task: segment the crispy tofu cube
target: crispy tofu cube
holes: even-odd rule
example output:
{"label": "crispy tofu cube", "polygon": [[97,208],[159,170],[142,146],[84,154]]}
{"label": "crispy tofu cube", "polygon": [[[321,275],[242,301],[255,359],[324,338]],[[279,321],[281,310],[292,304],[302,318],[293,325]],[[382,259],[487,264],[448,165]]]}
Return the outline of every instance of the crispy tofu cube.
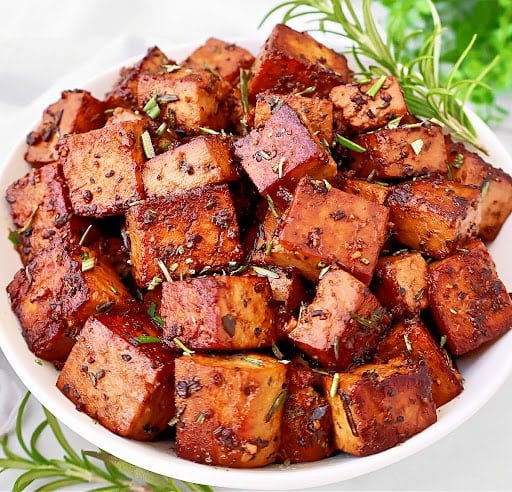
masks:
{"label": "crispy tofu cube", "polygon": [[329,265],[338,265],[366,284],[370,282],[380,250],[386,237],[388,221],[388,209],[381,205],[376,204],[355,195],[349,194],[335,188],[329,188],[321,181],[304,178],[297,187],[291,204],[285,213],[276,231],[269,257],[269,261],[281,266],[294,265],[310,280],[317,280],[321,269]]}
{"label": "crispy tofu cube", "polygon": [[361,197],[372,202],[384,205],[388,196],[392,188],[385,183],[368,181],[364,179],[354,179],[343,176],[341,176],[339,172],[337,178],[334,180],[338,188],[344,191]]}
{"label": "crispy tofu cube", "polygon": [[494,264],[484,244],[479,240],[473,240],[448,258],[429,265],[429,299],[433,317],[440,332],[446,336],[446,344],[454,355],[462,355],[507,332],[512,326],[512,302],[503,283],[499,280]]}
{"label": "crispy tofu cube", "polygon": [[138,81],[143,74],[159,73],[165,70],[166,65],[174,65],[175,63],[169,59],[156,45],[148,49],[144,57],[132,66],[123,68],[120,72],[119,77],[111,91],[106,95],[105,104],[109,108],[123,107],[133,109],[137,109],[137,97]]}
{"label": "crispy tofu cube", "polygon": [[74,211],[79,215],[93,217],[102,217],[108,215],[121,215],[129,208],[130,204],[145,197],[143,186],[141,169],[145,160],[141,137],[146,128],[144,121],[125,121],[83,134],[70,135],[59,142],[59,153],[64,175],[69,188],[70,199]]}
{"label": "crispy tofu cube", "polygon": [[331,269],[318,283],[316,295],[312,302],[301,309],[296,325],[287,335],[290,340],[307,355],[325,368],[342,371],[354,364],[358,364],[370,361],[388,325],[391,318],[367,286],[345,271]]}
{"label": "crispy tofu cube", "polygon": [[382,178],[404,178],[435,173],[446,174],[448,170],[446,159],[446,153],[443,133],[441,127],[432,125],[428,127],[424,126],[404,127],[385,129],[363,134],[353,139],[355,143],[367,150],[363,152],[349,150],[350,168],[355,171],[357,177],[366,178],[371,175],[377,179]]}
{"label": "crispy tofu cube", "polygon": [[194,354],[177,358],[175,362],[175,396],[177,415],[175,451],[178,457],[216,466],[226,466],[238,468],[255,468],[274,462],[280,445],[283,408],[286,397],[286,366],[271,357],[250,352],[245,354],[227,355],[206,355]]}
{"label": "crispy tofu cube", "polygon": [[394,446],[425,429],[437,420],[436,410],[431,393],[431,380],[425,364],[418,364],[399,358],[390,361],[386,364],[367,364],[344,373],[340,373],[338,383],[333,381],[336,376],[324,376],[324,389],[331,407],[334,425],[335,443],[337,449],[353,455],[365,456],[377,453]]}
{"label": "crispy tofu cube", "polygon": [[33,170],[11,184],[6,190],[6,198],[15,229],[10,236],[25,265],[50,243],[53,238],[58,236],[69,243],[78,243],[87,228],[91,223],[90,219],[78,217],[73,214],[66,185],[61,168],[57,163],[51,163]]}
{"label": "crispy tofu cube", "polygon": [[[76,405],[77,409],[85,413],[116,434],[138,440],[145,441],[153,439],[165,430],[175,412],[174,399],[174,355],[171,349],[158,341],[159,332],[147,316],[131,313],[90,317],[85,324],[57,380],[57,387]],[[155,337],[155,342],[143,343],[137,340],[148,340],[148,337]]]}
{"label": "crispy tofu cube", "polygon": [[102,258],[94,256],[93,251],[75,246],[65,245],[60,238],[56,238],[22,269],[17,272],[7,287],[12,309],[20,321],[23,335],[30,350],[37,356],[45,360],[61,362],[66,359],[83,325],[89,316],[112,310],[125,310],[134,308],[134,301],[112,267],[104,262]]}
{"label": "crispy tofu cube", "polygon": [[396,357],[412,358],[418,361],[422,360],[426,362],[429,375],[432,381],[432,397],[437,408],[456,397],[463,389],[463,378],[455,366],[448,352],[437,343],[421,319],[417,318],[412,320],[402,320],[393,325],[390,331],[380,343],[374,358],[374,363],[384,363]]}
{"label": "crispy tofu cube", "polygon": [[160,109],[159,118],[166,122],[171,129],[178,129],[189,134],[197,134],[201,131],[199,127],[207,127],[213,130],[220,130],[226,127],[229,120],[228,108],[226,102],[231,90],[230,84],[207,70],[201,69],[179,69],[172,72],[149,74],[142,75],[139,80],[137,91],[137,103],[139,108],[143,109],[150,99],[154,98]]}
{"label": "crispy tofu cube", "polygon": [[254,101],[258,93],[268,90],[283,94],[303,90],[314,86],[316,95],[320,97],[327,97],[331,89],[335,86],[349,82],[352,77],[345,57],[317,41],[306,32],[298,32],[282,24],[278,24],[274,28],[258,54],[252,68],[252,74],[248,86],[248,94],[250,99]]}
{"label": "crispy tofu cube", "polygon": [[177,338],[188,347],[195,350],[232,350],[253,349],[272,345],[276,340],[276,311],[272,301],[272,292],[268,279],[254,275],[248,276],[235,276],[219,275],[163,283],[161,313],[164,323],[163,336],[171,346],[175,346],[174,340]]}
{"label": "crispy tofu cube", "polygon": [[210,37],[205,43],[193,51],[180,65],[185,68],[202,69],[208,69],[218,74],[231,84],[235,84],[239,79],[240,69],[249,69],[252,65],[254,61],[254,56],[247,50],[234,44]]}
{"label": "crispy tofu cube", "polygon": [[328,146],[332,143],[333,133],[333,105],[329,100],[316,97],[307,97],[297,94],[288,94],[282,95],[270,93],[262,93],[257,95],[254,116],[254,127],[262,126],[269,119],[272,114],[280,108],[284,103],[295,111],[313,135],[317,136],[321,142],[326,142]]}
{"label": "crispy tofu cube", "polygon": [[447,158],[452,171],[453,179],[463,184],[476,186],[482,190],[482,215],[478,233],[484,242],[489,242],[495,239],[503,225],[512,211],[512,177],[501,169],[494,167],[483,159],[477,154],[466,149],[463,144],[455,142],[447,136],[446,146],[447,150]]}
{"label": "crispy tofu cube", "polygon": [[391,311],[394,317],[399,318],[404,315],[409,316],[419,315],[422,310],[428,308],[428,298],[427,293],[428,289],[427,280],[428,270],[426,261],[419,252],[407,252],[394,255],[379,257],[372,282],[372,291],[383,305]]}
{"label": "crispy tofu cube", "polygon": [[238,173],[232,159],[229,140],[217,135],[209,135],[195,137],[186,143],[161,154],[147,161],[143,169],[142,176],[145,190],[148,196],[166,195],[178,189],[188,190],[210,184],[230,182],[238,179]]}
{"label": "crispy tofu cube", "polygon": [[131,206],[126,214],[126,229],[131,245],[130,257],[135,281],[139,287],[147,287],[154,277],[164,278],[166,274],[175,280],[203,272],[218,272],[241,260],[243,255],[239,240],[239,231],[232,199],[226,184],[204,187],[163,197],[156,197]]}
{"label": "crispy tofu cube", "polygon": [[397,80],[389,75],[384,81],[375,95],[368,95],[368,91],[380,83],[379,79],[372,79],[370,83],[361,84],[353,83],[336,86],[330,91],[329,98],[333,102],[335,112],[340,113],[339,117],[345,130],[349,134],[355,134],[375,130],[386,126],[392,120],[406,115],[408,111],[402,90]]}
{"label": "crispy tofu cube", "polygon": [[316,136],[312,135],[300,119],[297,113],[284,103],[281,108],[274,112],[262,127],[253,130],[246,136],[235,141],[235,154],[240,160],[243,167],[262,196],[270,195],[275,198],[279,187],[285,188],[292,192],[300,178],[306,175],[321,179],[333,177],[336,173],[336,165],[329,152],[320,142]]}
{"label": "crispy tofu cube", "polygon": [[62,91],[60,99],[46,108],[43,113],[42,119],[37,128],[28,134],[26,140],[28,146],[25,155],[25,160],[34,166],[39,167],[49,163],[56,162],[59,158],[56,149],[57,142],[61,136],[74,133],[82,133],[99,128],[105,123],[105,104],[92,96],[90,92],[82,90],[73,90],[71,91]]}
{"label": "crispy tofu cube", "polygon": [[397,240],[401,243],[411,248],[416,249],[436,259],[441,259],[451,254],[467,240],[477,234],[479,227],[481,215],[481,195],[480,190],[474,187],[465,185],[436,176],[435,177],[403,182],[395,186],[387,199],[386,204],[390,210],[390,220],[393,224],[393,231]]}

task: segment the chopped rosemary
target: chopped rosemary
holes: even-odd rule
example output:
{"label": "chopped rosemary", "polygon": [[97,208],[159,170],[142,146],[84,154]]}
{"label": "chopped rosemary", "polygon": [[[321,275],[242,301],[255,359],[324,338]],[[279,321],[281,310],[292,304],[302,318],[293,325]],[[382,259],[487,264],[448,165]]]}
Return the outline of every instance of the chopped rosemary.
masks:
{"label": "chopped rosemary", "polygon": [[149,132],[146,130],[142,133],[141,137],[142,145],[144,153],[147,159],[150,159],[156,156],[156,155]]}
{"label": "chopped rosemary", "polygon": [[279,273],[276,272],[272,270],[255,265],[252,265],[252,270],[259,275],[267,277],[267,278],[278,279],[280,278]]}
{"label": "chopped rosemary", "polygon": [[464,162],[465,158],[464,154],[458,153],[455,158],[452,164],[453,167],[457,169],[461,168]]}
{"label": "chopped rosemary", "polygon": [[402,117],[403,116],[399,116],[399,117],[393,119],[388,122],[386,126],[387,126],[388,129],[395,129],[399,127]]}
{"label": "chopped rosemary", "polygon": [[83,246],[84,243],[88,234],[92,228],[93,226],[93,224],[89,224],[89,225],[84,232],[81,237],[78,244],[80,245],[78,246]]}
{"label": "chopped rosemary", "polygon": [[360,152],[361,153],[366,152],[366,149],[360,145],[345,137],[341,135],[337,134],[336,135],[336,140],[340,145],[356,152]]}
{"label": "chopped rosemary", "polygon": [[150,291],[154,290],[157,286],[158,285],[162,283],[162,278],[158,276],[154,276],[147,287],[147,290]]}
{"label": "chopped rosemary", "polygon": [[481,194],[482,198],[485,198],[489,190],[490,184],[490,180],[487,180],[482,184],[481,189]]}
{"label": "chopped rosemary", "polygon": [[268,194],[267,193],[266,198],[267,202],[270,210],[272,214],[275,218],[279,218],[279,214],[278,214],[273,201],[272,197]]}
{"label": "chopped rosemary", "polygon": [[294,95],[301,96],[314,93],[316,90],[316,86],[310,86],[298,92]]}
{"label": "chopped rosemary", "polygon": [[156,314],[156,307],[157,307],[156,303],[152,301],[149,305],[148,308],[147,313],[153,322],[160,326],[164,326],[165,322],[163,320],[160,316]]}
{"label": "chopped rosemary", "polygon": [[190,355],[194,354],[194,351],[185,346],[183,342],[177,337],[174,337],[172,341],[174,342],[174,344],[184,352],[184,355]]}
{"label": "chopped rosemary", "polygon": [[288,393],[286,389],[282,389],[276,398],[265,416],[265,423],[269,423],[272,418],[276,413],[284,404],[288,396]]}
{"label": "chopped rosemary", "polygon": [[166,280],[166,281],[171,282],[172,280],[172,278],[169,271],[166,266],[163,260],[159,259],[157,263],[163,274]]}
{"label": "chopped rosemary", "polygon": [[35,216],[38,210],[39,206],[37,205],[29,217],[27,221],[22,227],[15,230],[10,230],[8,237],[11,242],[16,246],[18,246],[21,244],[20,235],[29,230],[31,227],[35,218]]}
{"label": "chopped rosemary", "polygon": [[416,140],[415,140],[410,144],[413,150],[416,155],[419,155],[423,147],[424,143],[422,139],[418,139]]}
{"label": "chopped rosemary", "polygon": [[335,373],[333,376],[332,382],[330,390],[330,397],[333,398],[335,397],[338,391],[340,376],[340,374],[339,373]]}
{"label": "chopped rosemary", "polygon": [[85,251],[82,255],[82,260],[81,271],[84,272],[88,271],[93,269],[95,265],[95,261],[94,257],[88,256],[90,255],[86,252]]}
{"label": "chopped rosemary", "polygon": [[407,334],[404,334],[403,336],[407,351],[410,352],[412,351],[412,345],[409,338]]}
{"label": "chopped rosemary", "polygon": [[157,118],[160,114],[161,111],[157,101],[157,96],[155,95],[149,99],[145,105],[143,109],[149,118],[153,119]]}
{"label": "chopped rosemary", "polygon": [[206,134],[215,135],[219,135],[220,133],[220,132],[207,127],[199,127],[199,130]]}
{"label": "chopped rosemary", "polygon": [[146,344],[159,343],[161,342],[161,338],[156,336],[146,335],[142,335],[135,337],[131,338],[131,342],[132,341],[139,345],[142,344]]}
{"label": "chopped rosemary", "polygon": [[162,122],[158,128],[157,127],[156,133],[158,136],[162,136],[166,129],[167,129],[167,125],[164,121],[163,124]]}
{"label": "chopped rosemary", "polygon": [[380,90],[382,87],[387,78],[387,76],[385,75],[381,75],[375,82],[367,91],[366,93],[369,97],[374,98]]}

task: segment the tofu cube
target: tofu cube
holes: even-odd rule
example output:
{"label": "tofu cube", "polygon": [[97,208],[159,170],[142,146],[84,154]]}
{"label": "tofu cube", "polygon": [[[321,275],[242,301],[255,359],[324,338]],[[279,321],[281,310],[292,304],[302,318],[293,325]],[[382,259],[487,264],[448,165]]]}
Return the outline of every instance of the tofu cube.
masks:
{"label": "tofu cube", "polygon": [[28,134],[26,140],[28,146],[25,155],[25,160],[34,166],[39,167],[60,160],[56,148],[57,143],[61,136],[77,133],[82,133],[102,127],[106,120],[104,103],[92,96],[90,92],[83,90],[62,91],[60,99],[46,108],[43,113],[42,119],[37,128]]}
{"label": "tofu cube", "polygon": [[217,135],[197,136],[186,143],[169,150],[147,161],[143,169],[142,177],[145,190],[148,196],[156,196],[169,194],[178,189],[187,190],[216,183],[223,183],[233,181],[238,178],[238,173],[232,159],[229,141]]}
{"label": "tofu cube", "polygon": [[[77,409],[85,413],[109,430],[118,435],[142,441],[152,440],[164,431],[175,412],[174,399],[174,355],[171,349],[158,341],[159,332],[145,314],[130,314],[108,314],[101,316],[93,316],[88,319],[57,379],[57,387],[76,405]],[[147,339],[154,336],[155,342],[138,342]]]}
{"label": "tofu cube", "polygon": [[315,86],[315,95],[326,98],[333,87],[350,81],[351,75],[345,56],[336,52],[317,41],[306,32],[298,32],[283,24],[277,24],[273,30],[258,54],[252,68],[252,74],[248,86],[248,94],[250,99],[254,101],[258,93],[268,90],[284,94],[303,90]]}
{"label": "tofu cube", "polygon": [[141,202],[130,207],[126,214],[126,229],[131,245],[130,255],[134,280],[139,287],[146,288],[155,277],[163,278],[167,275],[175,280],[206,272],[213,273],[228,268],[242,259],[243,253],[239,240],[239,231],[235,211],[229,190],[226,184],[198,188],[185,192],[175,193],[166,197],[158,197]]}
{"label": "tofu cube", "polygon": [[432,397],[435,403],[436,407],[440,407],[460,394],[463,389],[463,378],[455,366],[449,354],[434,338],[421,320],[417,318],[412,320],[401,320],[394,324],[389,332],[380,343],[374,358],[374,363],[385,363],[396,357],[403,357],[426,362],[429,375],[432,381]]}
{"label": "tofu cube", "polygon": [[350,168],[355,171],[357,177],[365,178],[372,176],[377,179],[382,178],[404,178],[435,173],[446,174],[448,170],[446,159],[446,153],[443,133],[441,127],[432,125],[428,127],[422,126],[390,128],[363,134],[353,139],[355,143],[367,150],[363,152],[349,150]]}
{"label": "tofu cube", "polygon": [[425,429],[437,420],[436,410],[431,393],[431,380],[425,364],[418,364],[399,358],[390,361],[386,364],[367,364],[344,373],[340,373],[338,383],[334,382],[335,376],[324,376],[324,389],[332,411],[334,425],[335,445],[341,451],[358,456],[365,456],[377,453],[392,447]]}
{"label": "tofu cube", "polygon": [[178,339],[189,348],[195,350],[233,350],[252,349],[271,346],[276,340],[276,311],[272,301],[272,293],[268,279],[254,275],[246,276],[237,276],[219,275],[169,282],[164,282],[162,290],[161,315],[164,321],[163,335],[168,344],[175,347],[174,339]]}
{"label": "tofu cube", "polygon": [[390,317],[367,286],[345,271],[331,269],[318,283],[316,295],[312,302],[300,310],[296,325],[286,335],[304,353],[323,367],[334,370],[343,371],[354,365],[370,361],[390,322]]}
{"label": "tofu cube", "polygon": [[465,243],[467,239],[476,235],[478,231],[481,217],[481,194],[479,189],[448,180],[440,176],[436,177],[406,181],[394,186],[386,202],[390,210],[390,220],[393,225],[393,232],[397,240],[404,245],[422,252],[434,258],[439,259],[445,258]]}
{"label": "tofu cube", "polygon": [[386,184],[388,183],[367,181],[366,179],[355,179],[349,178],[338,173],[338,175],[334,181],[339,189],[351,194],[357,195],[369,201],[383,205],[385,204],[387,198],[391,191],[391,187]]}
{"label": "tofu cube", "polygon": [[[348,134],[355,134],[372,131],[386,126],[392,120],[406,115],[408,111],[402,90],[397,80],[391,76],[387,76],[375,95],[371,95],[376,84],[380,84],[379,79],[373,79],[368,83],[363,84],[353,83],[336,86],[330,91],[329,98],[333,103],[335,112],[339,113],[338,118]],[[369,89],[373,90],[368,96]]]}
{"label": "tofu cube", "polygon": [[177,358],[175,362],[176,439],[175,450],[178,457],[205,464],[238,468],[254,468],[264,466],[274,462],[281,442],[281,426],[286,390],[286,366],[268,356],[249,352],[244,354],[228,355],[206,355],[194,354]]}
{"label": "tofu cube", "polygon": [[428,308],[428,286],[427,282],[428,270],[426,261],[420,253],[415,251],[396,254],[379,258],[371,286],[373,292],[382,304],[391,311],[394,317],[411,316],[419,315],[422,310]]}
{"label": "tofu cube", "polygon": [[82,134],[71,135],[62,139],[59,144],[59,153],[64,175],[69,188],[70,199],[74,211],[79,215],[93,217],[102,217],[108,215],[121,215],[129,208],[130,204],[144,198],[141,168],[145,160],[141,137],[146,128],[144,121],[127,121],[110,125],[103,128]]}
{"label": "tofu cube", "polygon": [[56,238],[22,269],[18,271],[7,287],[12,309],[20,321],[23,335],[30,350],[37,356],[48,361],[62,362],[66,360],[78,334],[89,316],[108,311],[133,309],[135,302],[111,266],[103,262],[103,258],[94,256],[93,251],[75,246],[64,245],[62,239]]}
{"label": "tofu cube", "polygon": [[484,244],[479,240],[472,240],[447,259],[429,264],[429,300],[434,320],[440,332],[446,336],[446,344],[454,355],[462,355],[507,332],[512,327],[512,301],[504,285],[499,279],[493,262]]}

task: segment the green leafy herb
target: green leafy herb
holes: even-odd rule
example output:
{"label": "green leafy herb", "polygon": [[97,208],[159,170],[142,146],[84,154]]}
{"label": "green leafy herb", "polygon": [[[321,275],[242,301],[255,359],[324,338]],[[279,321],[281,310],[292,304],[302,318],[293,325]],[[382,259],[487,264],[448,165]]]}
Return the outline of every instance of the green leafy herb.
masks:
{"label": "green leafy herb", "polygon": [[366,150],[366,149],[358,144],[341,135],[337,134],[336,135],[336,141],[341,145],[351,150],[362,153],[367,151]]}
{"label": "green leafy herb", "polygon": [[95,261],[94,257],[88,256],[90,255],[86,252],[85,251],[82,255],[82,263],[81,268],[82,272],[85,272],[93,269],[95,265]]}
{"label": "green leafy herb", "polygon": [[37,205],[29,217],[27,221],[22,227],[15,230],[10,230],[8,237],[11,242],[16,246],[18,246],[21,244],[20,235],[29,230],[32,225],[39,207]]}
{"label": "green leafy herb", "polygon": [[387,78],[387,76],[385,75],[381,75],[371,87],[367,90],[366,94],[372,98],[376,96],[382,87]]}
{"label": "green leafy herb", "polygon": [[154,119],[158,117],[161,111],[157,101],[157,98],[158,97],[154,96],[148,100],[143,109],[146,114],[147,114],[149,118]]}
{"label": "green leafy herb", "polygon": [[141,335],[130,339],[133,341],[137,344],[139,345],[141,344],[145,344],[160,343],[161,341],[160,337],[148,335]]}
{"label": "green leafy herb", "polygon": [[141,137],[142,145],[145,155],[147,159],[150,159],[156,156],[156,155],[149,132],[147,130],[142,133]]}

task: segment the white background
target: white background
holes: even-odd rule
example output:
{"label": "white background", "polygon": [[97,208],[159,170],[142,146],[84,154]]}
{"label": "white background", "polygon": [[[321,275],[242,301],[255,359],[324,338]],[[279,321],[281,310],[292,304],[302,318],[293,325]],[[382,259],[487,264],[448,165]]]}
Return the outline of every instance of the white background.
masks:
{"label": "white background", "polygon": [[[40,95],[53,86],[57,95],[60,90],[79,87],[82,80],[130,56],[141,54],[151,45],[198,43],[212,35],[230,41],[241,39],[264,39],[273,25],[271,21],[258,31],[257,26],[262,17],[277,2],[266,0],[223,0],[213,1],[201,0],[171,1],[104,0],[56,1],[1,0],[0,8],[0,161],[26,128],[24,115],[34,104],[42,109],[52,100],[41,100]],[[512,417],[512,378],[505,384],[483,409],[452,433],[426,450],[389,467],[321,490],[512,490]],[[495,130],[500,139],[512,154],[512,117]],[[0,473],[0,491],[10,490],[17,473]],[[29,408],[27,431],[43,417],[37,404]],[[70,437],[77,447],[91,449],[91,445],[69,432]],[[44,447],[49,456],[60,457],[60,453],[49,441]],[[512,96],[503,96],[502,102],[512,110]],[[293,27],[306,28],[304,22],[297,22]],[[0,353],[0,367],[6,365]],[[0,379],[0,388],[7,383]]]}

